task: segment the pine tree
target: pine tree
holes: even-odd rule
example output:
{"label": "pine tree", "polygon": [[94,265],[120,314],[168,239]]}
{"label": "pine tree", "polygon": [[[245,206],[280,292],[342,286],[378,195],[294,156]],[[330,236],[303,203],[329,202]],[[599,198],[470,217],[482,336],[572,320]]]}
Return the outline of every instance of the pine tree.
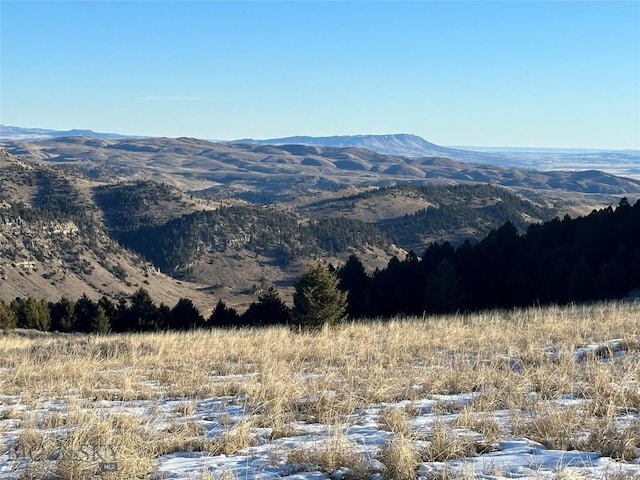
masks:
{"label": "pine tree", "polygon": [[242,316],[243,322],[249,325],[260,326],[283,324],[288,324],[290,320],[290,310],[281,299],[277,290],[271,285],[267,291],[258,297],[258,302],[253,302]]}
{"label": "pine tree", "polygon": [[14,329],[16,326],[16,317],[14,313],[9,306],[4,303],[4,302],[0,300],[0,329],[5,330]]}
{"label": "pine tree", "polygon": [[[75,305],[74,312],[75,310],[75,319],[72,331],[89,333],[94,331],[94,323],[96,320],[98,305],[84,293],[78,300]],[[104,310],[101,311],[104,315]]]}
{"label": "pine tree", "polygon": [[425,305],[427,311],[435,313],[448,313],[463,307],[463,292],[460,286],[460,280],[454,267],[447,259],[443,259],[437,266],[434,272],[428,276],[425,289]]}
{"label": "pine tree", "polygon": [[347,294],[339,290],[338,285],[339,281],[335,273],[331,273],[325,264],[317,262],[310,266],[303,276],[295,285],[295,292],[293,297],[294,305],[294,318],[300,327],[310,330],[317,330],[326,325],[333,326],[340,324],[346,319]]}
{"label": "pine tree", "polygon": [[158,319],[157,321],[159,329],[162,330],[172,329],[171,323],[172,321],[172,309],[163,302],[158,306]]}
{"label": "pine tree", "polygon": [[110,329],[114,330],[113,329],[118,320],[118,314],[116,305],[107,297],[104,294],[98,301],[98,305],[103,309],[106,316],[108,320],[110,325]]}
{"label": "pine tree", "polygon": [[240,325],[240,317],[235,309],[231,307],[227,307],[225,303],[222,299],[219,299],[208,320],[208,324],[212,327],[231,327]]}
{"label": "pine tree", "polygon": [[178,329],[185,330],[199,328],[205,325],[205,320],[197,308],[191,300],[186,298],[180,298],[171,311],[169,325],[171,329]]}
{"label": "pine tree", "polygon": [[343,266],[338,271],[339,285],[340,289],[347,292],[348,296],[348,307],[347,312],[351,318],[356,318],[366,316],[369,312],[370,278],[367,274],[363,265],[356,255],[351,255]]}
{"label": "pine tree", "polygon": [[96,303],[95,306],[95,314],[92,320],[91,325],[91,331],[97,333],[108,333],[111,328],[109,320],[105,312],[104,308],[100,305]]}
{"label": "pine tree", "polygon": [[73,301],[63,295],[58,302],[53,303],[49,303],[49,307],[51,320],[51,331],[70,332],[73,330],[75,318],[74,308],[75,306]]}
{"label": "pine tree", "polygon": [[128,329],[133,329],[139,331],[157,331],[160,327],[158,324],[158,309],[151,298],[147,290],[140,288],[131,296],[131,304],[128,310]]}
{"label": "pine tree", "polygon": [[48,331],[50,327],[51,322],[48,303],[43,300],[37,300],[30,296],[27,299],[17,298],[11,303],[11,307],[17,319],[17,326],[23,328],[34,329],[42,331]]}

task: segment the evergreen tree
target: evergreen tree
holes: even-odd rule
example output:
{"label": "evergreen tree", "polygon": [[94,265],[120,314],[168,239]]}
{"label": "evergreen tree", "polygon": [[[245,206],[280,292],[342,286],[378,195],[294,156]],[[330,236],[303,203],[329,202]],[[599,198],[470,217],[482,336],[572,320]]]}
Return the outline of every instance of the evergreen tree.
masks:
{"label": "evergreen tree", "polygon": [[164,330],[172,328],[171,325],[171,308],[166,305],[163,301],[158,307],[158,319],[157,321],[159,329]]}
{"label": "evergreen tree", "polygon": [[321,329],[324,325],[333,326],[340,324],[346,319],[347,294],[338,289],[338,279],[336,275],[331,273],[327,266],[318,261],[310,266],[299,281],[295,285],[295,292],[293,297],[294,305],[293,319],[304,329],[314,330]]}
{"label": "evergreen tree", "polygon": [[186,330],[191,329],[200,328],[204,326],[205,322],[204,318],[191,300],[186,298],[180,298],[176,305],[173,308],[170,313],[169,322],[169,328],[174,329]]}
{"label": "evergreen tree", "polygon": [[118,315],[117,308],[111,300],[104,295],[98,300],[98,305],[103,309],[106,316],[108,320],[110,325],[110,329],[114,330],[114,325],[117,324],[118,319]]}
{"label": "evergreen tree", "polygon": [[37,300],[30,296],[27,299],[17,298],[11,303],[11,307],[16,317],[17,323],[17,327],[45,331],[49,330],[51,321],[50,316],[48,303],[43,300]]}
{"label": "evergreen tree", "polygon": [[10,330],[16,328],[17,319],[12,309],[1,300],[0,301],[0,329],[5,330]]}
{"label": "evergreen tree", "polygon": [[151,298],[147,290],[140,288],[131,296],[131,303],[127,313],[127,325],[129,330],[146,331],[156,331],[160,329],[158,322],[158,310]]}
{"label": "evergreen tree", "polygon": [[348,300],[347,313],[350,318],[360,318],[370,314],[369,303],[369,299],[371,284],[371,279],[367,274],[363,265],[356,255],[351,255],[343,266],[337,270],[337,274],[339,281],[339,288],[343,291],[347,292],[347,302]]}
{"label": "evergreen tree", "polygon": [[96,303],[94,316],[91,323],[91,332],[104,334],[109,332],[111,328],[109,320],[102,306]]}
{"label": "evergreen tree", "polygon": [[272,285],[267,291],[258,297],[258,302],[253,302],[242,316],[242,322],[248,325],[259,326],[274,325],[278,324],[285,325],[290,322],[290,310],[281,299],[278,292]]}
{"label": "evergreen tree", "polygon": [[68,332],[73,331],[75,318],[75,314],[74,310],[75,306],[73,300],[72,302],[69,298],[62,296],[58,302],[53,303],[49,303],[49,307],[51,322],[51,331]]}
{"label": "evergreen tree", "polygon": [[[85,293],[77,301],[74,308],[75,316],[73,331],[80,332],[90,333],[95,331],[98,313],[98,304],[89,298]],[[102,315],[104,315],[104,310],[102,309]]]}
{"label": "evergreen tree", "polygon": [[[394,256],[389,261],[386,269],[378,270],[374,271],[371,283],[371,288],[370,303],[368,308],[372,316],[389,317],[404,312],[406,290],[405,289],[405,281],[406,277],[405,273],[404,264],[400,262],[398,258]],[[420,288],[425,288],[422,283]]]}
{"label": "evergreen tree", "polygon": [[463,308],[463,292],[460,283],[460,279],[455,269],[447,259],[443,259],[437,266],[434,272],[427,279],[425,291],[425,309],[430,312],[437,313],[449,313]]}
{"label": "evergreen tree", "polygon": [[234,308],[228,307],[222,299],[219,299],[209,318],[208,323],[211,327],[229,327],[240,326],[241,317]]}
{"label": "evergreen tree", "polygon": [[118,305],[115,308],[114,316],[112,319],[112,327],[115,332],[126,332],[135,330],[135,327],[130,324],[130,309],[126,298],[120,297],[118,301]]}

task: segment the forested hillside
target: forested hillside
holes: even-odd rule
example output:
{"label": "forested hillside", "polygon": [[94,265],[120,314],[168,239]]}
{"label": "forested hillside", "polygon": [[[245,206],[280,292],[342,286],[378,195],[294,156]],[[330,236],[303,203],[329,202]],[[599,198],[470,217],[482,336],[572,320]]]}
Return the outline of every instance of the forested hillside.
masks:
{"label": "forested hillside", "polygon": [[183,216],[156,227],[149,227],[118,233],[117,238],[125,245],[143,255],[163,270],[174,272],[184,267],[208,251],[224,251],[244,248],[271,257],[286,264],[292,260],[324,253],[329,254],[344,252],[350,247],[359,247],[369,243],[383,247],[390,244],[390,238],[372,224],[343,218],[323,219],[307,219],[291,212],[282,212],[271,208],[255,206],[230,206],[211,211],[199,212]]}
{"label": "forested hillside", "polygon": [[[350,210],[357,219],[358,211],[374,210],[382,218],[375,222],[394,242],[407,250],[422,251],[430,242],[446,240],[458,244],[466,240],[479,240],[493,229],[508,221],[512,222],[520,231],[524,231],[530,224],[552,219],[558,213],[557,209],[528,200],[505,189],[487,184],[427,185],[421,186],[407,185],[371,190],[331,203],[326,203],[313,209],[317,215],[348,215]],[[384,212],[391,209],[398,211],[404,203],[409,206],[405,214],[385,217]],[[420,207],[418,200],[425,206]]]}
{"label": "forested hillside", "polygon": [[615,209],[610,207],[592,212],[589,216],[572,219],[568,217],[530,226],[522,236],[510,221],[476,243],[467,242],[455,248],[447,242],[431,244],[421,256],[410,254],[405,260],[392,259],[386,268],[368,275],[354,256],[338,272],[344,288],[349,291],[350,313],[353,317],[370,316],[388,316],[400,314],[440,313],[491,308],[508,308],[538,304],[581,302],[626,297],[640,288],[640,200],[632,207],[624,197]]}
{"label": "forested hillside", "polygon": [[103,216],[105,226],[112,232],[125,232],[134,231],[142,228],[162,225],[175,218],[197,211],[215,209],[218,203],[205,201],[184,193],[178,189],[167,184],[153,181],[133,181],[99,185],[93,188],[93,197]]}
{"label": "forested hillside", "polygon": [[[403,186],[382,188],[312,204],[296,210],[282,206],[236,205],[196,212],[175,188],[153,182],[136,182],[100,187],[95,190],[95,196],[114,238],[142,255],[164,271],[180,277],[189,266],[208,252],[220,252],[243,249],[268,257],[285,266],[292,261],[315,256],[334,255],[371,245],[386,249],[392,243],[406,250],[422,250],[435,239],[447,239],[459,244],[466,239],[475,240],[509,220],[523,232],[529,224],[553,218],[557,210],[531,202],[502,188],[489,185]],[[412,212],[390,217],[387,212]],[[412,209],[406,205],[425,205],[426,208]],[[374,213],[362,214],[363,209]]]}
{"label": "forested hillside", "polygon": [[[344,189],[322,190],[281,203],[251,204],[239,198],[206,199],[171,185],[147,180],[99,182],[70,170],[22,159],[3,151],[0,160],[0,277],[4,278],[0,296],[9,301],[17,294],[28,294],[51,300],[67,295],[76,297],[85,292],[93,299],[105,295],[114,300],[125,297],[143,285],[161,301],[172,302],[191,293],[196,304],[210,306],[219,298],[243,309],[271,284],[289,289],[309,262],[320,258],[337,266],[355,253],[368,272],[381,271],[393,255],[403,259],[407,251],[422,252],[434,241],[448,241],[455,250],[467,240],[473,243],[509,220],[518,234],[527,231],[528,225],[551,219],[560,212],[550,200],[534,196],[534,201],[509,189],[486,184],[415,185],[405,184],[388,187],[352,187]],[[467,292],[463,307],[484,305]],[[417,300],[407,303],[413,311],[422,307]],[[271,147],[254,147],[265,155]],[[394,311],[394,307],[382,307],[380,312]],[[180,281],[168,279],[158,269]],[[595,276],[601,273],[589,265]],[[396,289],[401,281],[389,286]]]}
{"label": "forested hillside", "polygon": [[[105,296],[96,302],[84,296],[75,302],[65,297],[56,302],[48,302],[31,297],[17,298],[9,304],[0,302],[0,328],[20,327],[47,330],[98,332],[260,326],[306,322],[300,312],[317,319],[313,326],[321,327],[324,316],[317,317],[318,312],[336,311],[335,321],[342,321],[344,308],[351,318],[388,318],[400,315],[478,311],[490,309],[640,297],[640,200],[633,207],[623,198],[616,209],[606,208],[577,219],[565,218],[530,226],[522,236],[510,221],[476,243],[466,242],[455,249],[448,243],[433,243],[420,257],[411,252],[403,261],[394,257],[385,268],[369,274],[354,254],[338,270],[316,262],[296,283],[292,309],[273,287],[268,288],[241,314],[220,299],[210,313],[200,311],[191,299],[182,297],[172,308],[163,303],[158,306],[143,287],[128,297],[121,297],[117,304]],[[301,302],[301,295],[314,295],[313,300]]]}
{"label": "forested hillside", "polygon": [[110,237],[102,221],[103,211],[94,203],[93,194],[94,182],[80,175],[59,169],[27,162],[0,150],[0,299],[11,300],[18,296],[32,295],[38,298],[50,300],[66,295],[75,298],[83,293],[92,298],[104,296],[114,299],[129,295],[143,284],[153,295],[166,301],[174,301],[188,293],[201,305],[207,305],[208,299],[201,293],[157,272],[156,268],[140,256],[124,248]]}

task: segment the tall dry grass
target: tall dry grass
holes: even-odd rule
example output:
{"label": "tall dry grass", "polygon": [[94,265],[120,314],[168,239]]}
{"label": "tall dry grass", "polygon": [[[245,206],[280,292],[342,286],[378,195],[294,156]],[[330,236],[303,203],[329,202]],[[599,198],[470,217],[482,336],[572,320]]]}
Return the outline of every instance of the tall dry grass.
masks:
{"label": "tall dry grass", "polygon": [[[185,449],[229,454],[253,444],[256,428],[270,428],[274,438],[296,434],[296,422],[320,422],[337,428],[347,423],[358,409],[385,402],[410,401],[438,394],[474,393],[471,403],[447,405],[447,413],[458,416],[457,425],[478,433],[490,444],[502,435],[527,435],[553,446],[572,448],[576,433],[582,435],[584,444],[615,457],[629,460],[638,444],[638,429],[616,425],[615,415],[639,411],[640,305],[609,303],[590,306],[553,307],[353,324],[313,333],[296,333],[284,328],[95,336],[72,335],[31,338],[0,334],[0,418],[14,418],[22,442],[35,432],[63,445],[119,440],[121,462],[140,475],[153,472],[155,459],[164,453]],[[394,435],[382,455],[389,463],[415,455],[447,459],[473,451],[465,444],[458,453],[441,450],[457,433],[440,425],[438,449],[428,453],[412,450],[416,440],[404,412],[381,409],[380,424]],[[229,421],[225,432],[213,439],[187,423],[198,408],[198,401],[219,396],[240,407],[252,420],[241,423]],[[169,427],[155,425],[152,415],[140,419],[117,411],[105,419],[100,402],[163,401],[180,398],[187,406],[171,413],[178,423]],[[579,346],[620,338],[626,352],[602,352],[583,357],[573,355]],[[56,463],[55,474],[62,478],[76,478],[92,465]],[[517,412],[509,429],[494,422],[490,412],[510,408]],[[585,400],[575,411],[565,411],[551,402],[563,395]],[[398,470],[393,476],[404,479],[407,473]],[[166,412],[157,411],[158,418],[166,418]],[[49,405],[58,406],[54,416]]]}

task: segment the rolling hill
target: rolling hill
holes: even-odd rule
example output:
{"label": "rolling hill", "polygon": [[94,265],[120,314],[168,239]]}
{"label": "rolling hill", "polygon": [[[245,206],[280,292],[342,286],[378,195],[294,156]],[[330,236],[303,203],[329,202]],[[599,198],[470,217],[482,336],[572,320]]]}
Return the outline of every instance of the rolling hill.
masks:
{"label": "rolling hill", "polygon": [[445,147],[429,142],[418,136],[409,134],[391,134],[389,135],[362,135],[319,137],[303,136],[258,140],[251,139],[237,140],[236,143],[242,143],[266,145],[275,145],[296,144],[314,146],[351,147],[367,149],[377,153],[399,156],[416,157],[427,157],[438,156],[468,162],[531,170],[544,171],[599,169],[615,175],[627,176],[640,180],[640,150],[597,150],[562,148],[525,148],[505,147],[497,148],[475,147]]}
{"label": "rolling hill", "polygon": [[[521,226],[553,217],[559,210],[498,187],[472,184],[411,185],[318,190],[290,201],[267,204],[252,204],[237,198],[211,200],[153,180],[110,180],[105,174],[93,179],[80,174],[75,162],[95,164],[95,160],[37,161],[32,157],[22,158],[3,151],[0,166],[0,236],[0,273],[4,278],[1,296],[7,300],[24,293],[54,300],[61,295],[75,297],[85,292],[94,297],[106,295],[116,300],[143,286],[158,300],[172,305],[181,296],[191,297],[206,310],[220,297],[232,305],[246,305],[269,284],[288,289],[312,258],[323,258],[337,265],[355,252],[370,270],[384,267],[393,255],[403,258],[409,248],[420,252],[430,241],[444,238],[455,241],[477,238],[508,219]],[[61,143],[86,145],[87,139],[62,139]],[[314,146],[316,158],[331,163],[333,159],[319,155],[324,151]],[[113,141],[91,140],[108,145]],[[269,183],[267,170],[262,182]],[[205,161],[191,158],[191,163]]]}
{"label": "rolling hill", "polygon": [[[311,259],[322,258],[336,264],[356,252],[368,269],[383,268],[394,255],[403,258],[409,249],[420,253],[431,241],[477,239],[508,220],[520,228],[567,213],[588,213],[591,209],[617,203],[624,195],[633,203],[640,195],[640,180],[615,176],[598,170],[546,172],[464,162],[440,155],[448,152],[415,136],[386,136],[373,145],[368,135],[349,146],[286,144],[219,143],[190,138],[100,138],[82,135],[41,140],[4,142],[0,164],[0,275],[3,279],[0,297],[6,299],[25,293],[51,299],[64,295],[75,297],[86,291],[91,296],[123,297],[142,286],[158,300],[172,305],[181,296],[189,296],[206,311],[220,297],[232,305],[247,305],[267,285],[289,288]],[[402,156],[373,152],[386,145],[407,151],[418,146],[435,149],[436,156]]]}
{"label": "rolling hill", "polygon": [[[413,134],[388,134],[384,135],[350,135],[323,137],[299,136],[269,139],[244,139],[227,142],[217,140],[217,143],[226,143],[281,146],[294,144],[299,145],[347,148],[360,148],[387,155],[410,157],[445,157],[461,161],[481,164],[540,171],[571,171],[595,169],[605,171],[611,174],[633,178],[640,180],[640,150],[609,150],[566,148],[480,147],[454,147],[437,145]],[[134,136],[111,133],[100,133],[89,130],[75,129],[63,131],[47,129],[27,128],[0,125],[0,142],[23,141],[33,141],[57,138],[82,136],[97,139],[142,138]]]}
{"label": "rolling hill", "polygon": [[64,295],[75,299],[83,293],[95,298],[105,295],[113,299],[132,294],[138,287],[144,287],[158,300],[173,304],[181,297],[188,296],[204,308],[210,308],[215,300],[199,290],[199,286],[182,284],[159,272],[155,266],[130,250],[126,250],[111,238],[101,222],[102,213],[93,200],[94,183],[83,177],[49,167],[31,164],[0,150],[0,274],[0,299],[11,300],[17,296],[31,295],[52,300]]}
{"label": "rolling hill", "polygon": [[443,157],[405,157],[380,154],[367,149],[296,145],[268,145],[217,143],[189,138],[160,138],[105,140],[83,137],[69,137],[36,142],[10,142],[5,144],[6,150],[25,159],[64,166],[99,181],[154,180],[217,198],[234,198],[261,203],[290,199],[317,191],[353,186],[385,186],[397,184],[440,184],[489,183],[506,187],[523,194],[537,193],[556,201],[570,196],[580,201],[594,204],[615,203],[620,196],[636,197],[640,195],[640,180],[620,177],[599,171],[545,171],[516,169],[458,161]]}

